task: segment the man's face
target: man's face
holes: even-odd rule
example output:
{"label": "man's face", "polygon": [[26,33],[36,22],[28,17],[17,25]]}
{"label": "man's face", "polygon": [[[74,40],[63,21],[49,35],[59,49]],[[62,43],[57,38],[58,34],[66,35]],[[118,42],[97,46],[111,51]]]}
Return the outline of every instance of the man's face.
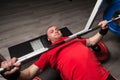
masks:
{"label": "man's face", "polygon": [[60,30],[55,26],[50,26],[52,27],[48,28],[47,33],[48,38],[52,43],[56,41],[62,37],[62,34]]}

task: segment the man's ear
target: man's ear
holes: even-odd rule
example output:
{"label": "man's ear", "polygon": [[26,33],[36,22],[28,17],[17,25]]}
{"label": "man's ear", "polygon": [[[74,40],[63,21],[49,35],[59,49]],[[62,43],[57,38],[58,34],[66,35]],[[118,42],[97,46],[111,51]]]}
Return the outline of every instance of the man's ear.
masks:
{"label": "man's ear", "polygon": [[49,40],[51,39],[47,38],[48,41],[51,41]]}

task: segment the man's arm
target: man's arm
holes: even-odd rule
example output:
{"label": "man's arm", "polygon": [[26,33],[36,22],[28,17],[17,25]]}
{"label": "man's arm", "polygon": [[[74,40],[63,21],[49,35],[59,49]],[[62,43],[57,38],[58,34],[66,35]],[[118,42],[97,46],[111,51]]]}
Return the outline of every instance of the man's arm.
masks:
{"label": "man's arm", "polygon": [[103,21],[102,21],[97,25],[101,27],[101,29],[98,33],[91,37],[85,40],[88,42],[86,43],[88,47],[89,46],[93,46],[94,45],[101,40],[106,33],[107,33],[108,29],[107,24],[109,23],[105,20]]}
{"label": "man's arm", "polygon": [[19,76],[18,80],[31,80],[33,77],[34,79],[34,77],[37,73],[39,70],[39,69],[36,65],[32,64],[31,66],[20,72],[20,76]]}

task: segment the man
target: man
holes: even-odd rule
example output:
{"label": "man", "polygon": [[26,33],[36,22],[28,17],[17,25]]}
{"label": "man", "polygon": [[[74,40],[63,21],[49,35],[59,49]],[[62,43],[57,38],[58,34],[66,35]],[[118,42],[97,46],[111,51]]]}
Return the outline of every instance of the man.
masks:
{"label": "man", "polygon": [[[98,33],[91,37],[87,39],[79,39],[77,38],[63,44],[42,54],[38,60],[33,64],[29,67],[22,71],[19,71],[19,70],[21,63],[14,63],[18,60],[15,58],[10,59],[12,60],[5,61],[1,63],[1,67],[6,69],[6,70],[2,75],[9,80],[31,80],[39,71],[43,71],[47,66],[50,66],[55,69],[59,71],[60,71],[60,75],[62,79],[63,80],[115,80],[110,74],[100,63],[96,58],[93,51],[87,46],[90,46],[95,45],[98,41],[102,39],[103,36],[107,33],[108,29],[107,25],[107,21],[103,21],[98,24],[99,27],[100,25],[101,29]],[[48,40],[52,42],[52,45],[50,46],[54,45],[59,42],[67,38],[68,37],[62,37],[62,34],[59,29],[55,26],[52,26],[48,28],[47,32]]]}

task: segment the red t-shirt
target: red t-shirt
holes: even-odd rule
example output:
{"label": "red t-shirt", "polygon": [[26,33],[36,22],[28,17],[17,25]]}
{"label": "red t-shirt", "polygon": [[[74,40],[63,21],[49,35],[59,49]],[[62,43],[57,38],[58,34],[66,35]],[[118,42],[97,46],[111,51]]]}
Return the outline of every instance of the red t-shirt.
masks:
{"label": "red t-shirt", "polygon": [[[96,58],[93,51],[86,46],[86,39],[81,39],[75,38],[77,39],[74,39],[59,46],[44,53],[40,56],[40,57],[34,64],[39,67],[39,68],[43,70],[48,66],[50,66],[55,69],[60,71],[60,74],[62,78],[62,80],[106,80],[109,74],[109,70],[108,72],[100,63]],[[62,38],[55,43],[57,43],[65,39],[66,38]]]}

